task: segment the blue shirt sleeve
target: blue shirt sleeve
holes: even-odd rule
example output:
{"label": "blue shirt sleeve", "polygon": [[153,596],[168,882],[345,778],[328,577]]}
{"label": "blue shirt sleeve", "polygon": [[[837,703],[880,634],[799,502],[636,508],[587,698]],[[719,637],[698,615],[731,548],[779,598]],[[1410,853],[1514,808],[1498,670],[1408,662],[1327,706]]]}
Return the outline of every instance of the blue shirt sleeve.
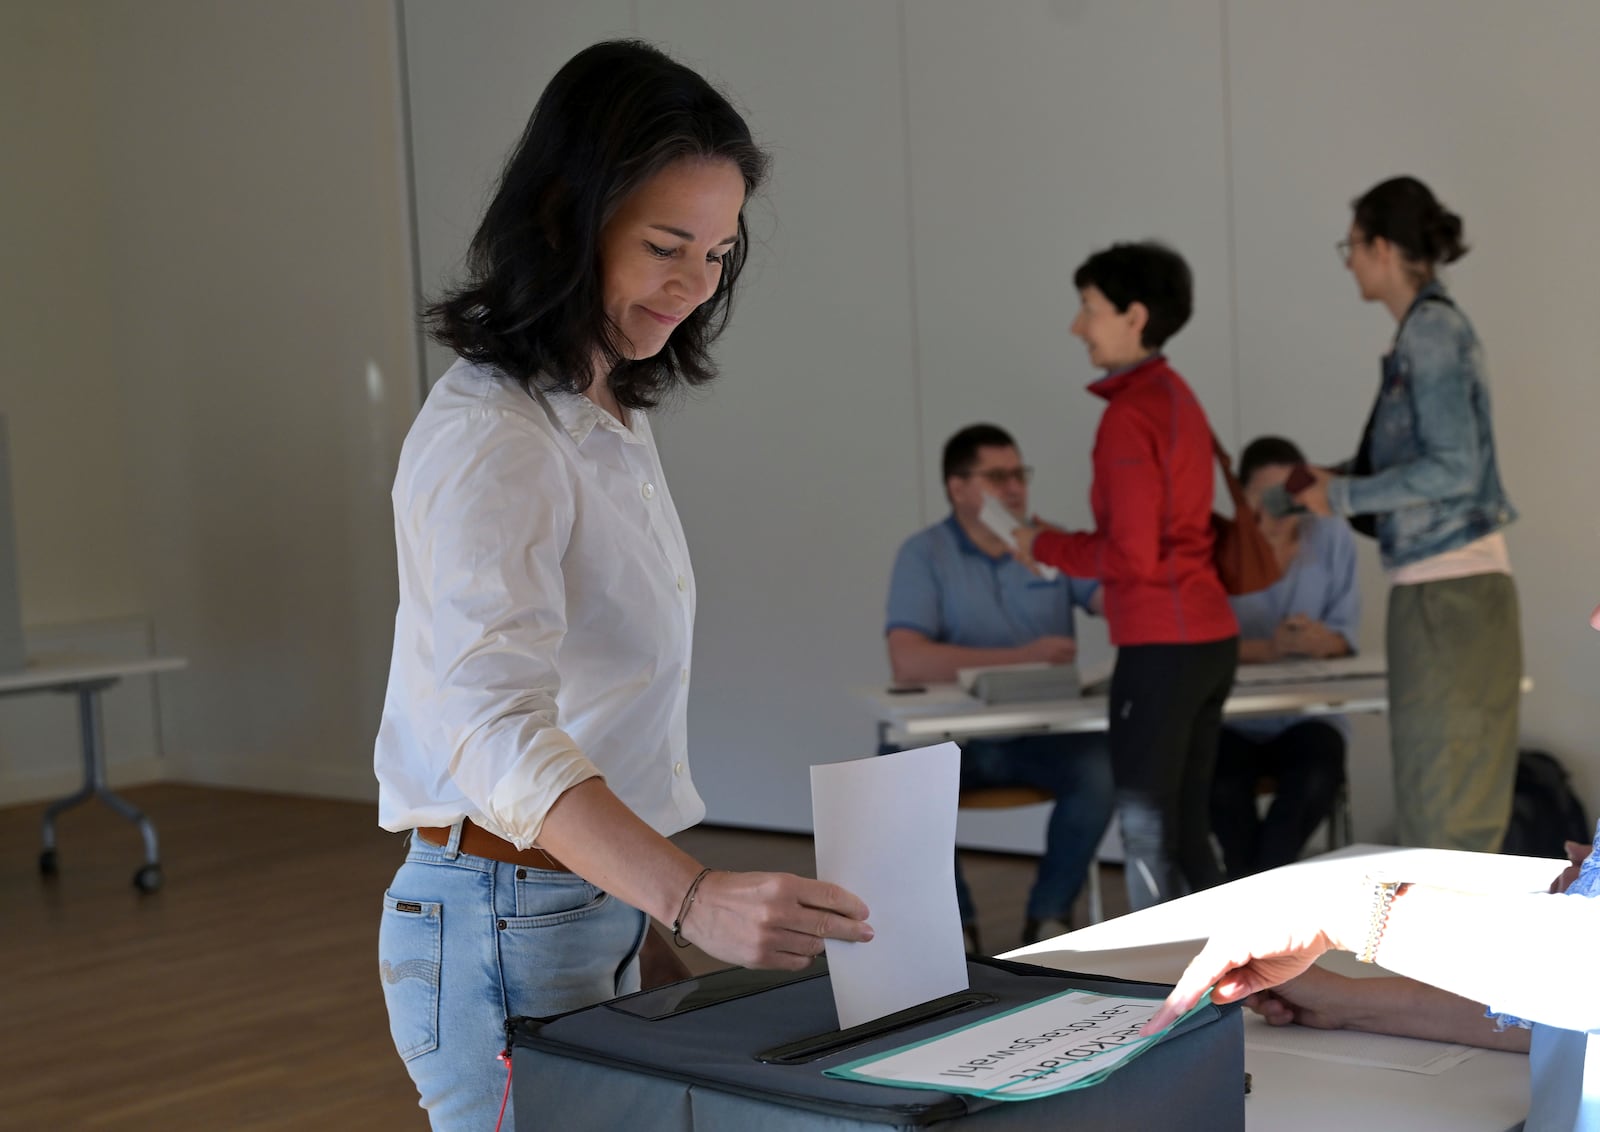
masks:
{"label": "blue shirt sleeve", "polygon": [[913,629],[934,640],[940,640],[943,627],[940,612],[940,592],[934,565],[925,540],[914,537],[902,545],[896,557],[889,588],[885,633],[896,628]]}
{"label": "blue shirt sleeve", "polygon": [[1070,596],[1069,606],[1069,628],[1071,625],[1071,606],[1075,606],[1091,614],[1090,602],[1100,587],[1100,583],[1098,579],[1081,578],[1065,576],[1068,584]]}
{"label": "blue shirt sleeve", "polygon": [[1328,582],[1322,613],[1319,619],[1329,628],[1340,633],[1354,652],[1357,648],[1361,614],[1360,592],[1357,577],[1357,557],[1353,536],[1347,523],[1339,518],[1319,519],[1319,525],[1325,527],[1323,553]]}

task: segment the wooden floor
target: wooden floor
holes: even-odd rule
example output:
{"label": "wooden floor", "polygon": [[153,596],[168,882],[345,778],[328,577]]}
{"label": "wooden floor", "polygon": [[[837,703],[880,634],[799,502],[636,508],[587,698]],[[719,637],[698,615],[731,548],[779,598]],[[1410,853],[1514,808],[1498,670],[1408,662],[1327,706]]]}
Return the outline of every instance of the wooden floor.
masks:
{"label": "wooden floor", "polygon": [[[370,805],[158,784],[124,792],[156,821],[166,880],[160,892],[142,896],[131,883],[142,850],[134,827],[98,805],[68,811],[58,825],[59,875],[46,882],[38,872],[40,805],[0,809],[0,1067],[0,1129],[233,1130],[237,1132],[297,1132],[306,1128],[426,1129],[413,1089],[390,1042],[375,960],[381,895],[403,854],[402,838],[379,831]],[[980,906],[984,946],[994,952],[1015,947],[1034,862],[1027,857],[974,853],[962,857]],[[679,842],[709,865],[747,869],[813,870],[810,840],[799,836],[699,828],[680,835]],[[1119,869],[1103,869],[1108,915],[1126,910]],[[696,971],[721,966],[702,953],[685,952]]]}

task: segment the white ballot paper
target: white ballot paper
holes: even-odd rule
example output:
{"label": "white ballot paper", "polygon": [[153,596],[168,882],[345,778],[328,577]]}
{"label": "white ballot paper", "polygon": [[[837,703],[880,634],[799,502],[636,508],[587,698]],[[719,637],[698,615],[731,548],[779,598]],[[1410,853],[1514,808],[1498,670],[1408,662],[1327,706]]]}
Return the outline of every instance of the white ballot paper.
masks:
{"label": "white ballot paper", "polygon": [[851,890],[867,904],[875,937],[866,944],[827,940],[826,955],[841,1030],[969,987],[953,870],[960,759],[959,747],[948,743],[853,761],[811,767],[817,877]]}
{"label": "white ballot paper", "polygon": [[1247,1014],[1244,1027],[1246,1048],[1315,1059],[1436,1076],[1476,1055],[1479,1051],[1473,1047],[1436,1041],[1354,1031],[1313,1029],[1295,1025],[1274,1027],[1258,1016]]}
{"label": "white ballot paper", "polygon": [[824,1071],[829,1076],[886,1085],[980,1095],[1000,1100],[1028,1100],[1093,1085],[1160,1039],[1142,1035],[1139,1029],[1161,1004],[1161,1000],[1099,994],[1080,990],[1070,990],[930,1040]]}
{"label": "white ballot paper", "polygon": [[[1020,526],[1024,525],[1026,521],[1011,514],[996,496],[986,495],[978,517],[983,524],[1009,547],[1016,548],[1013,531]],[[1048,581],[1053,581],[1061,573],[1054,567],[1041,564],[1038,568],[1040,577]]]}

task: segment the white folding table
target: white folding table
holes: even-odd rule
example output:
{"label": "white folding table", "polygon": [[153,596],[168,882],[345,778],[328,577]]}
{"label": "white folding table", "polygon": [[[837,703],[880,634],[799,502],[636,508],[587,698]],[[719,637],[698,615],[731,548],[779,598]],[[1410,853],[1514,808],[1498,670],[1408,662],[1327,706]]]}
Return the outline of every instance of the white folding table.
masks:
{"label": "white folding table", "polygon": [[42,848],[38,864],[42,875],[52,877],[58,870],[55,822],[61,812],[95,798],[139,827],[144,846],[144,859],[132,881],[141,892],[154,892],[162,883],[157,834],[154,825],[144,813],[109,789],[106,776],[100,694],[124,678],[177,670],[188,666],[186,657],[140,657],[124,659],[75,655],[42,655],[30,658],[22,670],[0,672],[0,697],[48,691],[77,695],[84,778],[78,790],[48,806],[42,822]]}

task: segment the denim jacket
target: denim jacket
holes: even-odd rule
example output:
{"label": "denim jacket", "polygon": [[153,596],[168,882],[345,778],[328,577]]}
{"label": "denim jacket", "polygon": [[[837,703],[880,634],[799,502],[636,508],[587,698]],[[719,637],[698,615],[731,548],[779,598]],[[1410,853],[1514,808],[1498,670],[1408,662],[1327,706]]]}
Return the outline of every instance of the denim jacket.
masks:
{"label": "denim jacket", "polygon": [[1500,529],[1518,517],[1502,486],[1497,467],[1481,345],[1468,320],[1437,282],[1428,283],[1419,292],[1400,325],[1393,350],[1383,358],[1381,385],[1357,455],[1346,474],[1329,481],[1328,496],[1331,510],[1347,516],[1372,515],[1384,567],[1391,570],[1452,550]]}

